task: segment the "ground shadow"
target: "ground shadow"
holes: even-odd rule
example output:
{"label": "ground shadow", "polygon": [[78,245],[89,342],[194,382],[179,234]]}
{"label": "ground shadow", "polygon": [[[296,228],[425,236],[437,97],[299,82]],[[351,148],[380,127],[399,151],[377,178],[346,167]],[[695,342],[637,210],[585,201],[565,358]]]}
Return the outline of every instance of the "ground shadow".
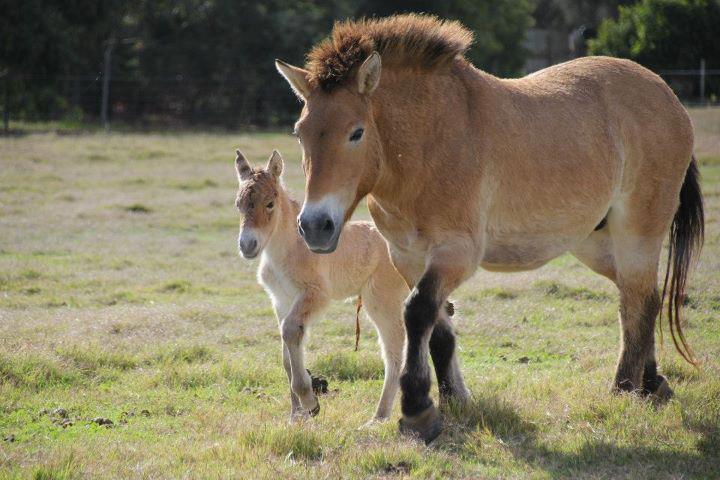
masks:
{"label": "ground shadow", "polygon": [[539,438],[537,425],[524,417],[512,404],[495,395],[479,396],[474,398],[470,404],[464,407],[450,405],[445,408],[445,431],[435,444],[434,448],[458,454],[470,461],[472,456],[465,442],[478,442],[475,431],[479,428],[501,441],[516,460],[548,472],[554,478],[720,478],[720,426],[713,424],[685,425],[691,430],[701,435],[697,451],[682,451],[661,443],[656,446],[632,446],[616,444],[606,439],[588,437],[577,449],[566,451],[553,448],[552,443]]}

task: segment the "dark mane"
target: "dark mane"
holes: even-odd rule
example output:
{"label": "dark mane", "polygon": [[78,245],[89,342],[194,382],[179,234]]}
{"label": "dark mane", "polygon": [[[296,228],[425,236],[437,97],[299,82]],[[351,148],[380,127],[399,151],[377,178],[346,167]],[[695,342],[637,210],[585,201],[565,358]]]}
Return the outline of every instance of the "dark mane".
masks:
{"label": "dark mane", "polygon": [[441,20],[434,16],[413,14],[409,14],[377,19],[337,22],[330,36],[315,46],[308,55],[307,68],[310,72],[310,81],[313,86],[319,86],[324,90],[329,91],[349,80],[358,66],[375,50],[381,54],[383,66],[409,66],[427,69],[433,69],[449,63],[458,56],[462,56],[472,42],[472,33],[458,22]]}

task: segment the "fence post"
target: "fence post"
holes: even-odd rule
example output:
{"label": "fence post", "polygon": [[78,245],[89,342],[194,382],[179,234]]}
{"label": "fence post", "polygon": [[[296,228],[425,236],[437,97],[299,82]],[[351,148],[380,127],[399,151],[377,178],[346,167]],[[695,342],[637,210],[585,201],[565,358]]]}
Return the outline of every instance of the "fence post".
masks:
{"label": "fence post", "polygon": [[108,109],[109,93],[111,74],[111,69],[112,51],[114,47],[115,39],[112,38],[108,40],[104,53],[104,62],[103,81],[102,90],[101,113],[101,123],[106,130],[109,130]]}
{"label": "fence post", "polygon": [[9,101],[9,89],[10,75],[6,72],[4,76],[4,104],[3,115],[4,133],[7,135],[9,132],[9,108],[10,110]]}
{"label": "fence post", "polygon": [[700,101],[701,105],[705,105],[705,94],[706,72],[706,61],[702,57],[700,65]]}

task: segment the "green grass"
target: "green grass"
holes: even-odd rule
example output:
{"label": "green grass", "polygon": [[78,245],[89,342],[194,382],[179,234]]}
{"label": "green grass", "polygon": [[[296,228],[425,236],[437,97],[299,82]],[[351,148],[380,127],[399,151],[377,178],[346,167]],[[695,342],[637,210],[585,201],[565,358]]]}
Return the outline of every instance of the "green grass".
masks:
{"label": "green grass", "polygon": [[[329,380],[329,394],[321,397],[322,412],[313,420],[290,426],[288,385],[282,368],[277,324],[268,299],[256,282],[257,262],[245,262],[236,255],[234,148],[240,147],[254,163],[264,163],[274,147],[286,156],[286,182],[293,192],[302,192],[303,180],[296,141],[288,134],[146,134],[85,132],[75,136],[40,133],[0,139],[0,440],[0,465],[0,478],[70,479],[103,478],[720,478],[720,241],[720,110],[693,110],[707,203],[707,241],[701,261],[690,279],[686,334],[703,365],[697,370],[682,362],[667,337],[659,354],[661,367],[676,392],[676,399],[661,410],[637,399],[608,395],[618,347],[617,296],[613,286],[566,255],[536,271],[512,274],[479,273],[453,295],[463,371],[475,399],[467,408],[451,407],[443,435],[431,449],[397,435],[398,405],[391,423],[360,429],[372,415],[381,390],[383,369],[374,329],[363,319],[359,352],[354,352],[354,303],[335,303],[313,329],[307,348],[307,368]],[[98,416],[113,420],[110,429],[91,421]],[[60,407],[68,412],[65,421],[52,412]],[[356,216],[368,218],[364,206]]]}

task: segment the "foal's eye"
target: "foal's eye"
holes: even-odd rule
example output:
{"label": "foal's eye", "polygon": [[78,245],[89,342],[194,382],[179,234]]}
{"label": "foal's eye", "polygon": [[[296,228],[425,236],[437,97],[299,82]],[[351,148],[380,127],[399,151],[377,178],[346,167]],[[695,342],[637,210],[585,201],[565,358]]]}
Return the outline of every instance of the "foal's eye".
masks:
{"label": "foal's eye", "polygon": [[267,209],[269,210],[273,209],[274,205],[274,202],[270,201],[272,202],[269,202],[266,206]]}
{"label": "foal's eye", "polygon": [[348,141],[355,142],[359,141],[362,137],[364,132],[364,128],[357,128],[351,135]]}
{"label": "foal's eye", "polygon": [[249,202],[248,207],[249,209],[253,209],[254,207],[254,202]]}

